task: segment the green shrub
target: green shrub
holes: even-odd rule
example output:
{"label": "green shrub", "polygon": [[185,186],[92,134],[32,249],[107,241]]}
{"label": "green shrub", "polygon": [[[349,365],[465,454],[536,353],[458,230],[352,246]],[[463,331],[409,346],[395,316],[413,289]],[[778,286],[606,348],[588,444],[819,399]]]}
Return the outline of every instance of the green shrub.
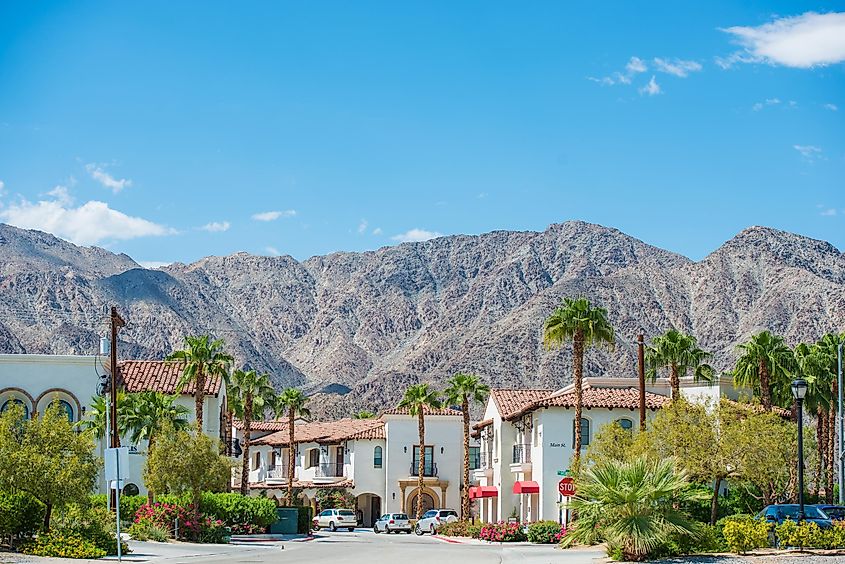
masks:
{"label": "green shrub", "polygon": [[726,549],[723,539],[715,526],[705,525],[701,525],[697,530],[695,535],[673,535],[649,556],[656,558],[659,557],[673,557],[697,554],[719,552],[724,552]]}
{"label": "green shrub", "polygon": [[313,515],[313,509],[309,506],[297,506],[298,511],[297,526],[298,534],[307,534],[311,531]]}
{"label": "green shrub", "polygon": [[146,541],[150,540],[160,542],[167,542],[170,537],[170,531],[166,529],[148,521],[142,521],[131,525],[127,531],[130,536],[135,540],[140,541]]}
{"label": "green shrub", "polygon": [[457,521],[455,522],[442,524],[437,530],[438,535],[450,537],[461,537],[478,538],[484,523],[478,523],[474,524],[468,521]]}
{"label": "green shrub", "polygon": [[561,539],[564,535],[566,530],[564,526],[555,521],[539,521],[528,525],[527,536],[528,541],[539,544],[552,544],[559,543]]}
{"label": "green shrub", "polygon": [[[108,555],[117,554],[116,528],[115,515],[107,509],[101,506],[87,507],[75,504],[66,507],[56,517],[52,526],[54,531],[68,537],[78,537],[90,542]],[[124,554],[129,553],[129,549],[125,542],[122,542],[121,549]]]}
{"label": "green shrub", "polygon": [[749,519],[750,520],[728,519],[723,523],[722,532],[727,548],[732,552],[741,554],[757,548],[769,547],[769,526],[767,522],[761,520]]}
{"label": "green shrub", "polygon": [[235,526],[243,524],[247,524],[263,528],[267,527],[276,521],[277,517],[275,502],[267,498],[246,496],[236,493],[203,493],[200,504],[200,512],[220,520],[230,526]]}
{"label": "green shrub", "polygon": [[493,524],[484,524],[481,528],[478,539],[494,542],[518,542],[528,540],[522,526],[517,523],[510,523],[501,522]]}
{"label": "green shrub", "polygon": [[45,509],[43,504],[27,493],[0,493],[0,542],[4,541],[12,544],[16,541],[32,537],[38,530],[42,524]]}
{"label": "green shrub", "polygon": [[82,559],[96,559],[106,556],[106,551],[100,548],[93,542],[76,535],[70,535],[58,532],[42,533],[35,539],[24,544],[21,549],[22,553],[37,556]]}
{"label": "green shrub", "polygon": [[[148,500],[147,496],[137,495],[139,496],[120,496],[120,513],[122,522],[131,523],[139,507],[145,504]],[[95,494],[90,496],[91,506],[108,508],[109,503],[107,494]]]}
{"label": "green shrub", "polygon": [[316,496],[317,504],[320,511],[333,508],[344,508],[351,509],[355,507],[355,497],[345,489],[339,488],[331,488],[329,489],[321,489],[317,491]]}
{"label": "green shrub", "polygon": [[845,523],[835,522],[832,528],[823,530],[816,524],[812,522],[806,522],[799,524],[790,520],[788,520],[774,528],[780,547],[799,547],[829,549],[845,548]]}

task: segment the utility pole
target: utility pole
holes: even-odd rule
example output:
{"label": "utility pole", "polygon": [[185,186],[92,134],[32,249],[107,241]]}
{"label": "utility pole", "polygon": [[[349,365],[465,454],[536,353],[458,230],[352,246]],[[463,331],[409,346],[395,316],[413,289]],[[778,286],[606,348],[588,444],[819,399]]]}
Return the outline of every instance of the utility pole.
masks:
{"label": "utility pole", "polygon": [[[109,391],[110,403],[108,410],[110,414],[110,436],[109,447],[116,448],[120,446],[120,441],[117,417],[117,331],[126,324],[122,317],[118,313],[116,307],[112,306],[110,313],[110,327],[111,331],[110,338],[110,389]],[[113,510],[117,510],[118,497],[116,490],[110,490],[110,497]],[[116,486],[119,487],[119,481]]]}
{"label": "utility pole", "polygon": [[644,335],[639,333],[637,342],[638,348],[638,369],[639,399],[640,431],[646,431],[646,424],[645,377],[644,354]]}

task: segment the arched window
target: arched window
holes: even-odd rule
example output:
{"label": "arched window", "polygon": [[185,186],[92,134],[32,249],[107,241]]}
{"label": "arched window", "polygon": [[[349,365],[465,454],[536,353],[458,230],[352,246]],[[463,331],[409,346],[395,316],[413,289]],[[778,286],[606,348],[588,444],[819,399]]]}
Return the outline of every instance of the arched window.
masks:
{"label": "arched window", "polygon": [[[581,450],[585,449],[590,443],[591,433],[590,425],[590,421],[586,418],[581,417]],[[574,449],[575,439],[575,422],[573,419],[572,432],[572,443]]]}
{"label": "arched window", "polygon": [[633,427],[633,422],[629,419],[625,418],[621,418],[616,421],[616,423],[623,429],[627,431],[632,431]]}
{"label": "arched window", "polygon": [[73,422],[74,420],[74,412],[72,407],[69,402],[61,399],[58,403],[61,408],[65,413],[67,417],[68,421]]}
{"label": "arched window", "polygon": [[0,407],[0,413],[4,413],[15,404],[20,405],[23,409],[23,415],[25,419],[29,417],[29,408],[22,400],[15,398],[8,400],[2,404],[2,407]]}
{"label": "arched window", "polygon": [[383,450],[381,446],[376,446],[374,449],[373,462],[374,468],[382,468],[383,460]]}

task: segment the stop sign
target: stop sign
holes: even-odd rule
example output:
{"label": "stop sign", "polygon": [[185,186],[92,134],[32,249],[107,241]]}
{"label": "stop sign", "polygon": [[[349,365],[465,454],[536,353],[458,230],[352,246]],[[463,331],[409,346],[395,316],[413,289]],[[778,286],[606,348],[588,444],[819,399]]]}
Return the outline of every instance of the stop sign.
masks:
{"label": "stop sign", "polygon": [[571,497],[575,495],[575,486],[574,479],[570,477],[565,478],[561,479],[558,485],[558,490],[561,496],[566,497]]}

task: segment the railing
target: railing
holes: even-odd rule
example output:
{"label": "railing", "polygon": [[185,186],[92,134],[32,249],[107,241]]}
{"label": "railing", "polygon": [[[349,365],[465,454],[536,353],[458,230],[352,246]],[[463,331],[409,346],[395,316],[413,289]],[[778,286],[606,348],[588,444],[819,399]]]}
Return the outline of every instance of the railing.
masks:
{"label": "railing", "polygon": [[493,459],[492,452],[481,452],[480,468],[486,470],[493,469]]}
{"label": "railing", "polygon": [[344,477],[344,463],[322,463],[317,466],[315,477],[325,478],[332,477]]}
{"label": "railing", "polygon": [[[423,468],[423,477],[437,477],[438,473],[437,464],[432,462],[425,462]],[[409,472],[411,476],[419,476],[419,467],[418,463],[412,463],[411,467]]]}
{"label": "railing", "polygon": [[278,465],[268,470],[267,475],[267,479],[286,479],[288,476],[288,467],[286,466]]}
{"label": "railing", "polygon": [[514,444],[513,447],[513,454],[512,463],[516,464],[519,463],[531,463],[531,458],[530,454],[531,452],[531,444]]}

